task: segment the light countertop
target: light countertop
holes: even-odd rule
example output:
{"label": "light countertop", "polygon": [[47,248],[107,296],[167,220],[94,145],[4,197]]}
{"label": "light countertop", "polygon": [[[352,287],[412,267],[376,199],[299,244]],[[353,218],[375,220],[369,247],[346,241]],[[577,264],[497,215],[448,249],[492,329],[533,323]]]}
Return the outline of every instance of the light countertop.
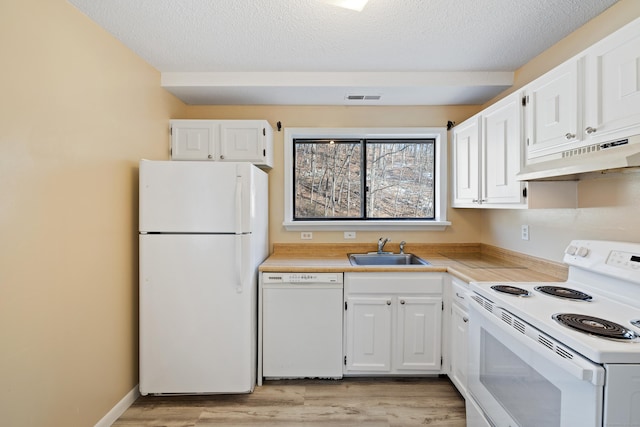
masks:
{"label": "light countertop", "polygon": [[[447,272],[465,281],[528,282],[556,282],[566,280],[567,268],[562,264],[506,250],[489,245],[461,243],[463,244],[406,244],[405,252],[414,254],[427,261],[431,265],[387,266],[352,266],[348,259],[348,253],[367,253],[377,249],[370,244],[274,244],[274,252],[259,267],[260,272],[390,272]],[[384,249],[399,253],[397,245],[388,244]]]}

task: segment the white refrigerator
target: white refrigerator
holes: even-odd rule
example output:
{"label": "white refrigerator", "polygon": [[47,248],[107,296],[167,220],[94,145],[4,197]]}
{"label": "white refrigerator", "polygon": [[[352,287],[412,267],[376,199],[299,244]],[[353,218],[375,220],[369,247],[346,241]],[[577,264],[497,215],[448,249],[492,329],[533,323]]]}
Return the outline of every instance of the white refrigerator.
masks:
{"label": "white refrigerator", "polygon": [[139,173],[139,323],[140,391],[142,395],[155,394],[250,393],[256,384],[257,361],[257,266],[268,256],[268,174],[249,163],[238,163],[141,160]]}

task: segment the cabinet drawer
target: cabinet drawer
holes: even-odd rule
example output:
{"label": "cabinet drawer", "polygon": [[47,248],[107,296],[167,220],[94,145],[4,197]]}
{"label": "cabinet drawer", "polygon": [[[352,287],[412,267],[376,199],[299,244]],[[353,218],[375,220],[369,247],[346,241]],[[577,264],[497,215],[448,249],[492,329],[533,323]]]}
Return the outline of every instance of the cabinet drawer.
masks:
{"label": "cabinet drawer", "polygon": [[453,303],[462,307],[466,310],[468,307],[468,298],[469,300],[468,293],[469,292],[468,285],[465,283],[454,279],[452,280],[451,299]]}
{"label": "cabinet drawer", "polygon": [[369,272],[365,273],[345,273],[345,294],[362,293],[372,294],[407,293],[434,294],[441,294],[443,289],[443,275],[440,273],[418,272]]}

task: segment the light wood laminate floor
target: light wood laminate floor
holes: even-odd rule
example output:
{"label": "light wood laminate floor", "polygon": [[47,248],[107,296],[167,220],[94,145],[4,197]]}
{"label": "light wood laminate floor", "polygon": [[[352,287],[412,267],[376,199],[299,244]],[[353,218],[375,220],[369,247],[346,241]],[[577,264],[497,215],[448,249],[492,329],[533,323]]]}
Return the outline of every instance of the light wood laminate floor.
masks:
{"label": "light wood laminate floor", "polygon": [[112,427],[172,427],[241,426],[245,425],[264,426],[401,426],[465,426],[465,412],[464,401],[447,377],[433,378],[351,378],[340,380],[296,380],[266,381],[262,387],[257,387],[253,393],[240,395],[174,396],[142,396],[114,423]]}

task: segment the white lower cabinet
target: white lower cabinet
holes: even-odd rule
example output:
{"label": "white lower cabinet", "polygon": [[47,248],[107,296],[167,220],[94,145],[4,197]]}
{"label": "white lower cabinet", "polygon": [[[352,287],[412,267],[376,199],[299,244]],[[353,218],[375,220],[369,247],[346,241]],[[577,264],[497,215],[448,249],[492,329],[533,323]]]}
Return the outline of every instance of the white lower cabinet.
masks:
{"label": "white lower cabinet", "polygon": [[441,333],[443,302],[442,296],[443,278],[442,273],[425,273],[421,272],[393,273],[345,273],[345,319],[344,347],[345,351],[344,375],[353,375],[389,374],[398,375],[436,374],[442,371],[441,342]]}
{"label": "white lower cabinet", "polygon": [[469,319],[468,314],[468,284],[453,277],[451,288],[450,335],[450,347],[449,358],[450,364],[449,377],[463,397],[467,398],[467,355],[468,323]]}
{"label": "white lower cabinet", "polygon": [[391,370],[391,327],[394,298],[390,295],[384,296],[347,296],[345,303],[345,327],[346,343],[345,371],[376,372],[387,372]]}

